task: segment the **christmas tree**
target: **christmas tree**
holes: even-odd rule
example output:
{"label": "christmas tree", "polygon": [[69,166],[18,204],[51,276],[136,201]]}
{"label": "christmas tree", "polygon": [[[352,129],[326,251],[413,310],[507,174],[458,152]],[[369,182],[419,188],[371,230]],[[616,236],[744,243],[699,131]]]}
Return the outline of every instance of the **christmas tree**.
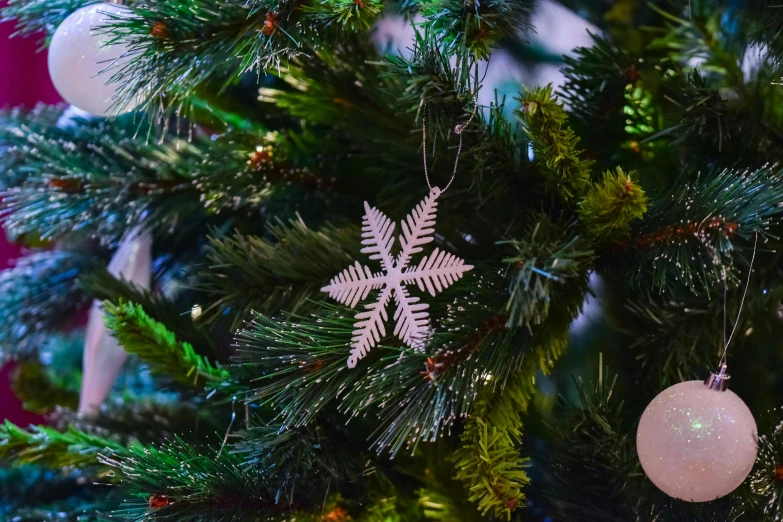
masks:
{"label": "christmas tree", "polygon": [[[55,86],[74,107],[49,106],[0,112],[0,204],[5,230],[28,254],[0,275],[0,354],[14,364],[13,389],[28,410],[46,415],[44,425],[0,427],[0,513],[8,521],[480,521],[783,521],[782,351],[776,343],[783,333],[783,166],[783,5],[773,0],[561,0],[560,5],[593,24],[589,43],[562,57],[537,44],[548,36],[536,26],[534,0],[129,0],[122,5],[84,0],[11,0],[0,13],[22,36],[43,37]],[[562,85],[489,86],[485,71],[498,56],[520,68],[555,63],[565,74]],[[402,50],[389,46],[378,27],[392,19],[414,31]]]}

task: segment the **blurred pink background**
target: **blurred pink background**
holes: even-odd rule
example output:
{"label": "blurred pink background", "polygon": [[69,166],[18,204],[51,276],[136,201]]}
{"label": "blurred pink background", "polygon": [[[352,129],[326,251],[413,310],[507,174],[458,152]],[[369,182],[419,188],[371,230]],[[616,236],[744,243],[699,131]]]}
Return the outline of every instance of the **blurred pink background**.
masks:
{"label": "blurred pink background", "polygon": [[[3,23],[0,26],[0,108],[19,106],[33,107],[37,102],[54,103],[61,101],[49,79],[47,68],[45,50],[38,52],[38,38],[16,38],[8,40],[13,31],[13,24]],[[9,388],[8,380],[12,367],[7,365],[0,370],[0,419],[6,418],[20,425],[41,421],[38,416],[25,412]],[[10,266],[13,260],[20,255],[20,248],[9,244],[4,233],[0,233],[0,269]],[[0,6],[4,6],[6,1],[0,0]]]}

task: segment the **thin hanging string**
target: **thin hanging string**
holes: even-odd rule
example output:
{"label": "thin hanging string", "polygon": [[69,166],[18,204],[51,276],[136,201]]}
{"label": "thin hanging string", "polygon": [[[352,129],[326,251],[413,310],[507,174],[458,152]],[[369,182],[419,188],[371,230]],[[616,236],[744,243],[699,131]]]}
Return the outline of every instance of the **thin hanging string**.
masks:
{"label": "thin hanging string", "polygon": [[[452,184],[456,176],[459,161],[463,145],[463,132],[470,124],[477,113],[478,103],[478,94],[474,98],[474,107],[470,116],[466,122],[455,126],[454,131],[459,137],[459,142],[454,165],[453,172],[451,178],[441,193],[445,192]],[[428,172],[427,149],[427,137],[426,124],[427,108],[425,107],[422,123],[423,133],[423,157],[425,177],[427,182],[428,188],[432,191],[432,187]]]}
{"label": "thin hanging string", "polygon": [[723,334],[724,354],[725,358],[725,352],[727,345],[727,285],[727,277],[725,267],[723,269],[724,290],[723,295]]}
{"label": "thin hanging string", "polygon": [[[753,252],[749,268],[749,272],[736,320],[728,340],[724,344],[724,350],[719,365],[721,367],[726,364],[727,353],[728,347],[737,329],[749,286],[757,250],[758,237],[758,233],[757,231],[755,239]],[[725,338],[725,316],[726,312],[725,297],[725,286],[724,289],[724,340]]]}

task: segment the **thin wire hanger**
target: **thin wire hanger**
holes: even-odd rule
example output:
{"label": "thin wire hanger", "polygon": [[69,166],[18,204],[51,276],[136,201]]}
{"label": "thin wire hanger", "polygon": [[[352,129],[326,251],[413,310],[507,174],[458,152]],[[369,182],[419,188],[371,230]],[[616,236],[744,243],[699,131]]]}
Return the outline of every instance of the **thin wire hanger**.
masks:
{"label": "thin wire hanger", "polygon": [[748,290],[752,273],[754,263],[757,251],[758,237],[758,232],[756,232],[753,252],[749,268],[749,272],[745,287],[736,319],[728,340],[726,340],[726,299],[727,289],[726,278],[724,274],[724,314],[723,325],[724,349],[719,364],[719,368],[722,369],[726,366],[728,348],[736,332],[744,305]]}
{"label": "thin wire hanger", "polygon": [[[470,124],[476,115],[478,107],[478,93],[474,98],[474,107],[469,119],[464,123],[455,125],[454,131],[459,137],[459,142],[452,175],[446,186],[441,192],[442,195],[452,184],[456,176],[460,157],[463,145],[463,132]],[[431,192],[433,188],[429,177],[427,157],[427,134],[426,125],[427,109],[425,105],[424,115],[422,119],[423,139],[423,159],[425,176],[428,187]]]}

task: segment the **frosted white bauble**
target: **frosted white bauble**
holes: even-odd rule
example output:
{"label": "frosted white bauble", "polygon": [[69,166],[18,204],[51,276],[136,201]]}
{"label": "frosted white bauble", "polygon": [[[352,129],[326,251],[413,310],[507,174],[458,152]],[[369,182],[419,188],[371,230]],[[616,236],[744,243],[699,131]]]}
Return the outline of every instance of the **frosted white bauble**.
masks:
{"label": "frosted white bauble", "polygon": [[140,100],[136,98],[131,99],[123,107],[118,107],[114,98],[119,87],[117,83],[107,84],[111,77],[128,58],[123,56],[127,50],[127,46],[121,43],[108,45],[111,35],[100,34],[94,29],[111,20],[103,13],[110,13],[122,16],[130,12],[127,8],[119,5],[102,3],[83,7],[71,14],[56,30],[51,41],[48,57],[49,72],[54,85],[61,96],[69,103],[91,114],[98,116],[112,116],[131,111],[137,106]]}
{"label": "frosted white bauble", "polygon": [[742,400],[730,390],[720,391],[708,388],[702,381],[687,381],[667,388],[650,403],[642,415],[637,434],[637,448],[639,459],[646,474],[657,487],[670,496],[690,502],[706,502],[727,495],[742,483],[753,467],[757,450],[757,427],[751,412]]}

